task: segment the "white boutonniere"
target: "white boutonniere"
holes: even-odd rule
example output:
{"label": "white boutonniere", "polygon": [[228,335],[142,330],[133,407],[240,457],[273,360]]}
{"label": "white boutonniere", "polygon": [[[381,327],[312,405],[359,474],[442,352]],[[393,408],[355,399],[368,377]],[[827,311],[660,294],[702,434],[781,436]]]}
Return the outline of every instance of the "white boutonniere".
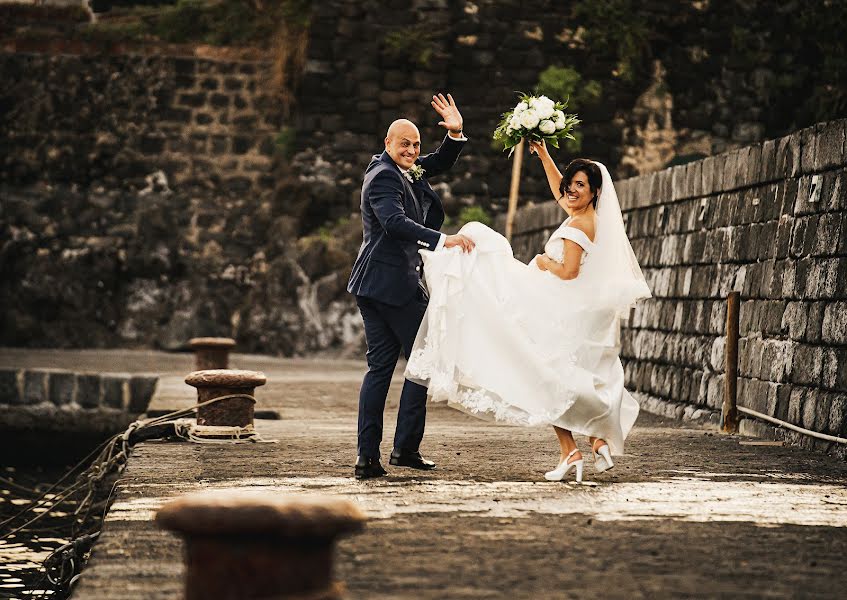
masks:
{"label": "white boutonniere", "polygon": [[423,178],[425,173],[425,169],[421,166],[415,163],[409,170],[407,174],[410,179],[410,181],[414,180],[415,181],[419,180]]}

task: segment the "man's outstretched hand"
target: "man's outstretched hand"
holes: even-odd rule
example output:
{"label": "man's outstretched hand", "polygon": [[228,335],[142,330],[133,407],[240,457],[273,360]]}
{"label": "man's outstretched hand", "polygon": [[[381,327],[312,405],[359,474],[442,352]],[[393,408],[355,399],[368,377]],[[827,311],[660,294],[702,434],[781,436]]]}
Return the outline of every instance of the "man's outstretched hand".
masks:
{"label": "man's outstretched hand", "polygon": [[446,236],[444,246],[444,248],[448,248],[457,246],[461,247],[464,252],[470,252],[475,246],[474,242],[469,238],[461,234],[455,234]]}
{"label": "man's outstretched hand", "polygon": [[442,119],[438,124],[454,134],[459,134],[463,128],[463,119],[452,96],[448,93],[446,98],[440,92],[437,96],[433,96],[431,104]]}

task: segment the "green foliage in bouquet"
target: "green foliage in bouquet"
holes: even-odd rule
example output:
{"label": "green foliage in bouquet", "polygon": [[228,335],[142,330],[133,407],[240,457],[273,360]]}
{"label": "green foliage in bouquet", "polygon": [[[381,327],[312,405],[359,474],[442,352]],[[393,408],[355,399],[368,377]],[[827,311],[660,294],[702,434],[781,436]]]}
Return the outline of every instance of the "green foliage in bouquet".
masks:
{"label": "green foliage in bouquet", "polygon": [[509,157],[513,154],[515,146],[523,139],[539,142],[543,140],[558,149],[560,140],[574,140],[573,130],[580,122],[576,114],[568,114],[564,112],[567,107],[567,100],[563,102],[555,102],[545,96],[532,96],[525,93],[519,93],[519,102],[514,109],[503,114],[500,122],[494,131],[493,139],[509,151]]}

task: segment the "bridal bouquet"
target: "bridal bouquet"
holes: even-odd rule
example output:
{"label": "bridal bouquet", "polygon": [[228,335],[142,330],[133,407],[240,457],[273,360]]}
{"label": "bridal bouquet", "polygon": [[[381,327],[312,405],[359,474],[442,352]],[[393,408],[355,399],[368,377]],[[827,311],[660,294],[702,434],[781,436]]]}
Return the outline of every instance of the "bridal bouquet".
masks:
{"label": "bridal bouquet", "polygon": [[545,96],[531,96],[521,92],[519,102],[514,109],[503,114],[500,122],[494,132],[493,139],[504,144],[504,150],[509,150],[509,157],[514,151],[514,147],[524,138],[536,141],[544,140],[554,147],[558,149],[560,139],[574,139],[571,132],[580,121],[575,114],[566,114],[567,102],[556,102]]}

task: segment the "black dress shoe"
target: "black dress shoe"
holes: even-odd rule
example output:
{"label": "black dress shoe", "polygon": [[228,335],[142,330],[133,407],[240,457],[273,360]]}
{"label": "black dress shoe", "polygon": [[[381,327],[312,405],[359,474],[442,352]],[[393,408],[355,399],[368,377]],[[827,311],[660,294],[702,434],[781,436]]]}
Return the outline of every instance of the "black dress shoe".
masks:
{"label": "black dress shoe", "polygon": [[357,459],[354,470],[356,479],[365,479],[379,477],[386,475],[387,471],[382,466],[378,458],[368,458],[360,456]]}
{"label": "black dress shoe", "polygon": [[410,451],[394,449],[391,454],[389,462],[391,465],[398,466],[409,467],[421,470],[431,470],[437,468],[434,462],[424,459],[418,451]]}

